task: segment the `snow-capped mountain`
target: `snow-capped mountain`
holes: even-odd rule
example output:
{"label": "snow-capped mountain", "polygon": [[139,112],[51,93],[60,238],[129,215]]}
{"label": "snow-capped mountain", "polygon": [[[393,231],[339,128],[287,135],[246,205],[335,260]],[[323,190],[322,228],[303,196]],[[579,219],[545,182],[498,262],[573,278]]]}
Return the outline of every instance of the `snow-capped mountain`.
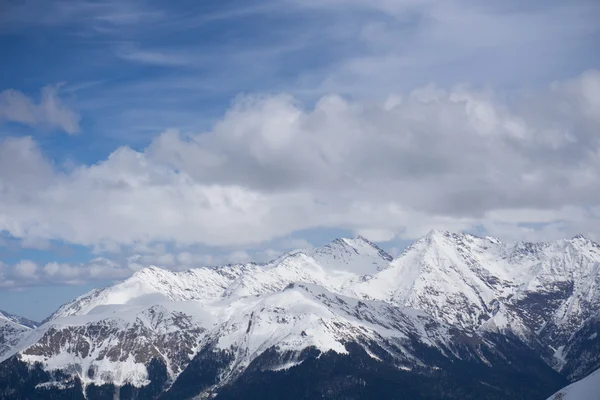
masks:
{"label": "snow-capped mountain", "polygon": [[560,368],[565,362],[565,354],[562,350],[569,342],[570,336],[583,326],[596,310],[600,310],[600,245],[579,236],[572,239],[545,243],[527,243],[505,244],[494,238],[481,238],[466,234],[433,231],[408,248],[384,270],[351,288],[356,296],[384,301],[423,310],[436,318],[467,330],[510,331],[526,341],[540,341],[554,350],[554,362]]}
{"label": "snow-capped mountain", "polygon": [[208,300],[220,297],[229,286],[248,271],[254,270],[254,264],[245,265],[231,265],[219,268],[205,267],[192,269],[182,272],[174,272],[153,266],[145,268],[137,272],[129,279],[108,288],[94,290],[62,306],[44,322],[72,315],[85,315],[95,308],[102,305],[151,304],[165,300],[175,301],[198,300]]}
{"label": "snow-capped mountain", "polygon": [[318,263],[328,270],[349,272],[360,275],[374,274],[388,267],[389,264],[394,258],[361,235],[355,239],[349,239],[345,238],[337,239],[322,247],[303,251]]}
{"label": "snow-capped mountain", "polygon": [[600,400],[600,369],[582,379],[560,390],[546,400]]}
{"label": "snow-capped mountain", "polygon": [[[384,374],[401,381],[406,374],[421,384],[435,375],[439,385],[428,388],[426,384],[414,386],[413,398],[451,398],[449,393],[462,392],[450,381],[468,379],[474,393],[495,398],[531,390],[530,395],[544,398],[567,380],[581,378],[600,364],[594,332],[600,319],[600,245],[581,237],[553,242],[506,244],[495,238],[433,231],[406,249],[396,260],[365,238],[338,239],[322,247],[287,253],[269,263],[197,268],[182,272],[173,272],[156,267],[143,268],[127,280],[107,288],[93,291],[61,307],[38,328],[19,332],[0,359],[0,397],[3,370],[40,368],[35,387],[56,391],[60,387],[88,394],[107,386],[130,393],[127,398],[189,398],[200,395],[233,396],[237,389],[260,390],[251,383],[265,378],[282,379],[293,372],[309,375],[328,364],[341,365],[352,359],[360,365],[355,388],[386,384],[367,376],[387,364]],[[532,375],[530,381],[517,382],[507,378],[515,373]],[[479,372],[465,379],[459,364]],[[317,387],[323,389],[331,383],[326,379]],[[365,398],[373,398],[373,391],[364,393]]]}
{"label": "snow-capped mountain", "polygon": [[503,265],[498,265],[498,257],[494,253],[497,242],[493,240],[477,238],[466,235],[456,235],[432,230],[429,234],[409,247],[384,270],[365,281],[357,284],[353,289],[356,295],[425,310],[436,318],[440,318],[451,324],[467,328],[473,328],[479,326],[491,311],[494,302],[508,290],[510,285],[508,274]]}
{"label": "snow-capped mountain", "polygon": [[147,384],[148,373],[147,366],[151,360],[156,359],[164,363],[167,375],[173,377],[180,373],[194,353],[205,330],[194,318],[184,312],[160,305],[146,306],[127,306],[120,305],[104,307],[84,316],[63,317],[60,324],[47,323],[34,332],[21,344],[24,348],[20,354],[20,359],[30,364],[42,363],[47,370],[77,370],[82,372],[79,377],[83,384],[92,383],[100,384],[109,383],[121,386],[127,383],[138,386]]}
{"label": "snow-capped mountain", "polygon": [[253,263],[191,269],[183,272],[173,272],[153,266],[138,271],[130,278],[119,284],[103,289],[95,290],[64,305],[46,320],[52,320],[66,316],[86,314],[95,307],[103,305],[127,304],[158,301],[161,297],[174,301],[196,300],[205,301],[224,296],[238,296],[262,294],[281,290],[291,283],[300,282],[316,284],[335,292],[344,293],[344,288],[348,287],[357,279],[388,267],[392,257],[366,239],[360,237],[356,239],[338,239],[320,248],[289,252],[267,264],[257,264]]}
{"label": "snow-capped mountain", "polygon": [[600,306],[600,245],[580,237],[548,243],[527,243],[505,244],[494,238],[480,238],[466,234],[433,231],[412,245],[391,263],[391,267],[375,275],[366,282],[358,284],[355,288],[357,294],[423,309],[452,323],[468,328],[477,327],[494,315],[497,309],[496,302],[509,300],[513,304],[524,303],[531,294],[552,297],[551,303],[541,305],[544,309],[524,309],[522,314],[528,325],[537,330],[544,328],[548,323],[578,325],[589,316],[589,311]]}

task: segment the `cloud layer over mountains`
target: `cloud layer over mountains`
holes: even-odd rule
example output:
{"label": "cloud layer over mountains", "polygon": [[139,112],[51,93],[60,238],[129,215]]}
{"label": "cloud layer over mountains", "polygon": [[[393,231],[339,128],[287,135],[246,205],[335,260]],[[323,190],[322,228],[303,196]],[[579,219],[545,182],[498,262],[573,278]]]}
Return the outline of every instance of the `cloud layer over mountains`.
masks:
{"label": "cloud layer over mountains", "polygon": [[378,241],[394,236],[412,239],[437,226],[457,230],[480,230],[509,239],[541,239],[592,231],[600,218],[600,147],[600,72],[591,70],[571,80],[553,83],[543,90],[524,92],[511,99],[499,99],[492,90],[457,86],[448,91],[432,85],[389,96],[385,101],[353,101],[334,95],[324,96],[310,109],[288,94],[240,97],[208,133],[184,134],[171,130],[161,134],[142,152],[123,146],[95,165],[58,165],[46,157],[34,139],[9,137],[0,141],[0,191],[2,198],[0,229],[18,238],[33,240],[59,240],[81,245],[113,247],[143,242],[168,241],[184,245],[199,243],[218,246],[254,244],[299,230],[321,227],[339,227],[368,233]]}

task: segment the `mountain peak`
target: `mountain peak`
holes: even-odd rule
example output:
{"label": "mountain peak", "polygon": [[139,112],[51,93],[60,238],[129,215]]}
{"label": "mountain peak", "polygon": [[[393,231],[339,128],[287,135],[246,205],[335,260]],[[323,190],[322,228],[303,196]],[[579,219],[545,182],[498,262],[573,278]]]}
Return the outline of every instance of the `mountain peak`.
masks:
{"label": "mountain peak", "polygon": [[578,240],[581,241],[588,241],[588,240],[583,234],[579,233],[571,238],[572,241]]}
{"label": "mountain peak", "polygon": [[447,236],[450,233],[447,231],[435,229],[431,229],[425,236],[425,238],[434,238]]}
{"label": "mountain peak", "polygon": [[311,257],[324,267],[329,269],[349,272],[362,275],[375,273],[387,267],[389,263],[393,258],[383,250],[365,238],[360,236],[354,239],[346,238],[338,238],[323,246],[306,251],[305,254]]}
{"label": "mountain peak", "polygon": [[430,242],[435,241],[449,242],[461,244],[467,242],[486,241],[490,243],[496,244],[500,244],[503,242],[501,240],[495,237],[489,236],[481,237],[470,233],[462,232],[457,232],[459,233],[443,230],[431,229],[426,235],[416,242],[416,243],[424,241]]}
{"label": "mountain peak", "polygon": [[170,270],[153,265],[149,265],[145,267],[141,269],[140,269],[133,274],[134,277],[149,276],[163,275],[167,274],[171,274]]}
{"label": "mountain peak", "polygon": [[426,240],[428,243],[441,241],[439,242],[456,242],[460,241],[465,238],[474,238],[474,236],[469,234],[463,233],[456,233],[445,230],[431,229],[422,239]]}
{"label": "mountain peak", "polygon": [[353,240],[362,242],[371,246],[376,247],[378,246],[363,236],[361,235],[359,235],[354,239]]}
{"label": "mountain peak", "polygon": [[485,239],[492,243],[496,244],[500,244],[503,242],[498,238],[493,236],[489,236],[489,235],[485,237]]}
{"label": "mountain peak", "polygon": [[158,283],[161,282],[171,281],[177,274],[167,268],[163,268],[153,265],[149,265],[137,271],[128,279],[124,282],[137,282],[141,284],[149,284],[153,286]]}
{"label": "mountain peak", "polygon": [[447,239],[458,240],[467,237],[477,237],[467,233],[458,232],[458,233],[446,230],[432,229],[425,235],[425,238],[434,238]]}
{"label": "mountain peak", "polygon": [[342,237],[334,239],[322,246],[312,249],[318,252],[326,252],[334,248],[351,249],[355,251],[360,251],[361,248],[366,247],[372,247],[377,248],[377,246],[370,242],[366,239],[360,236],[355,238],[348,238]]}

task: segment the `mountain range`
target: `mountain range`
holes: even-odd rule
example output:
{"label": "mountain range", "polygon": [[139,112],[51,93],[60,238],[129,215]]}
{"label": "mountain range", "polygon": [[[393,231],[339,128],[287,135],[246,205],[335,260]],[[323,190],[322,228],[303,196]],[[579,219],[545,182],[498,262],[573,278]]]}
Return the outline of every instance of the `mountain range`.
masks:
{"label": "mountain range", "polygon": [[107,288],[96,289],[66,304],[40,324],[0,312],[0,399],[281,399],[547,399],[577,399],[572,394],[597,382],[600,352],[600,245],[582,236],[545,243],[503,243],[499,239],[432,230],[394,258],[365,238],[337,239],[323,247],[289,252],[270,262],[194,268],[180,273],[152,266],[139,270],[130,278]]}

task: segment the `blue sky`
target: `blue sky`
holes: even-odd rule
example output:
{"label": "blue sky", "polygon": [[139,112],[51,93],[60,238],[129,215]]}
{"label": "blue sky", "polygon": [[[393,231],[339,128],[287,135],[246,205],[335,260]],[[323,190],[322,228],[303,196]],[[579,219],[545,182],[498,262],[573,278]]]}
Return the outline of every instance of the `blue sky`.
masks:
{"label": "blue sky", "polygon": [[286,250],[322,244],[338,236],[364,235],[394,254],[431,228],[495,235],[504,240],[552,240],[581,232],[596,239],[600,210],[598,138],[600,107],[600,5],[594,0],[558,1],[385,0],[175,1],[0,1],[0,213],[0,309],[41,320],[63,302],[94,287],[125,278],[144,265],[155,264],[178,270],[200,265],[269,259]]}

